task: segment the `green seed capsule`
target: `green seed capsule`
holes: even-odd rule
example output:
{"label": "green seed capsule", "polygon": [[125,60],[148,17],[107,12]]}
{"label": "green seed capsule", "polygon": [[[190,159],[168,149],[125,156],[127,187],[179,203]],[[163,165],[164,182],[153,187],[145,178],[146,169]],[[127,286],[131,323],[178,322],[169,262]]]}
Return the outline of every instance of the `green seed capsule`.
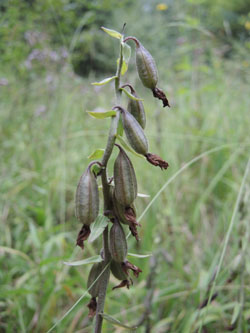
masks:
{"label": "green seed capsule", "polygon": [[81,177],[78,184],[76,192],[75,201],[75,213],[78,220],[85,225],[90,225],[96,218],[98,214],[99,210],[99,198],[98,187],[96,179],[94,175],[91,170],[92,163],[90,164],[86,171]]}
{"label": "green seed capsule", "polygon": [[132,164],[129,158],[125,152],[121,147],[117,145],[119,147],[120,151],[115,161],[114,166],[114,185],[115,183],[114,193],[117,200],[122,204],[126,206],[131,204],[135,199],[137,195],[137,183],[134,169]]}
{"label": "green seed capsule", "polygon": [[117,221],[116,220],[110,230],[110,235],[109,244],[111,256],[114,261],[121,263],[126,259],[127,253],[127,243],[125,234],[121,224]]}
{"label": "green seed capsule", "polygon": [[[89,274],[87,284],[87,288],[89,288],[92,284],[98,277],[101,273],[104,267],[103,266],[103,262],[98,262],[100,263],[95,263],[92,267]],[[99,283],[100,279],[99,278],[89,290],[88,289],[89,294],[93,297],[97,297],[99,292]]]}
{"label": "green seed capsule", "polygon": [[135,118],[128,112],[124,110],[123,111],[121,115],[122,115],[122,120],[125,133],[128,140],[131,146],[136,152],[140,154],[145,155],[148,153],[148,142],[143,130],[141,126]]}
{"label": "green seed capsule", "polygon": [[110,267],[111,271],[115,278],[117,278],[119,280],[125,280],[127,279],[127,275],[125,273],[122,267],[122,264],[117,262],[113,260],[112,259]]}
{"label": "green seed capsule", "polygon": [[155,62],[155,61],[149,51],[145,49],[143,45],[138,41],[138,43],[136,43],[136,62],[138,74],[144,86],[150,89],[154,89],[156,87],[158,80],[158,75],[157,68]]}

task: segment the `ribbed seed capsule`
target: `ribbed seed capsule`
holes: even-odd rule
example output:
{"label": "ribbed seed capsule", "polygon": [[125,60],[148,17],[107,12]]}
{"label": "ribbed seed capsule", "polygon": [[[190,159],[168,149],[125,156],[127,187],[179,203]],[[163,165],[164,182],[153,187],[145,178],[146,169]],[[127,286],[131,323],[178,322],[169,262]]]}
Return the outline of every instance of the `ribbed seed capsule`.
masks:
{"label": "ribbed seed capsule", "polygon": [[114,191],[116,199],[122,204],[126,206],[131,204],[135,199],[137,195],[137,183],[134,169],[132,164],[129,158],[123,149],[118,145],[120,151],[115,161],[114,166],[114,182],[115,186]]}
{"label": "ribbed seed capsule", "polygon": [[99,210],[99,198],[98,187],[97,183],[96,178],[92,172],[90,167],[94,164],[91,163],[80,179],[77,187],[75,199],[75,213],[78,220],[85,225],[90,225],[96,218],[98,214]]}
{"label": "ribbed seed capsule", "polygon": [[122,263],[125,259],[127,255],[127,243],[125,234],[121,224],[117,221],[116,220],[110,230],[110,240],[109,238],[110,251],[112,259],[117,262]]}
{"label": "ribbed seed capsule", "polygon": [[117,262],[113,260],[112,259],[110,267],[111,271],[115,278],[117,278],[119,280],[125,280],[127,279],[127,275],[125,273],[122,267],[122,264]]}
{"label": "ribbed seed capsule", "polygon": [[[98,262],[100,263],[95,263],[92,267],[89,274],[87,284],[87,288],[89,288],[98,277],[101,273],[104,267],[103,266],[103,262]],[[99,278],[89,290],[88,289],[89,294],[93,297],[97,297],[99,292],[99,283],[100,279]]]}
{"label": "ribbed seed capsule", "polygon": [[148,88],[153,90],[156,86],[158,81],[158,73],[155,61],[149,51],[145,49],[143,45],[139,42],[137,43],[136,44],[136,63],[138,74],[144,86]]}
{"label": "ribbed seed capsule", "polygon": [[148,142],[143,130],[141,126],[135,118],[130,113],[123,109],[121,110],[123,110],[121,114],[122,118],[123,127],[127,138],[132,148],[138,153],[144,155],[146,155],[148,151]]}
{"label": "ribbed seed capsule", "polygon": [[[144,129],[146,125],[146,117],[144,107],[142,101],[136,100],[129,98],[128,104],[127,107],[128,112],[131,113],[141,126]],[[127,85],[122,86],[122,88],[129,87],[132,95],[138,98],[138,97],[134,89],[130,84],[125,84]]]}

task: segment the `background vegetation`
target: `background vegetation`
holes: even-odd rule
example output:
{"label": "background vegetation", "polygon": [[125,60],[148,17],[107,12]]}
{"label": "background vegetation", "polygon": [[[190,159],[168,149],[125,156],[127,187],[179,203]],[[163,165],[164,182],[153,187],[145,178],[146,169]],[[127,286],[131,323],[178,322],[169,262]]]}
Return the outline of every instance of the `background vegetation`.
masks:
{"label": "background vegetation", "polygon": [[[235,207],[249,156],[250,101],[249,96],[250,4],[245,0],[230,1],[224,0],[137,1],[33,0],[2,0],[0,4],[0,142],[1,214],[0,237],[0,332],[46,332],[75,304],[85,291],[89,265],[71,267],[64,265],[63,261],[79,260],[94,255],[101,246],[100,240],[86,246],[84,253],[74,245],[79,226],[74,216],[74,196],[77,182],[88,162],[87,157],[96,147],[105,148],[109,120],[94,121],[84,111],[98,108],[111,109],[114,94],[112,85],[93,87],[90,83],[114,73],[118,54],[117,43],[98,29],[103,25],[119,31],[127,21],[126,35],[136,35],[155,57],[160,73],[160,86],[167,92],[172,108],[166,111],[138,83],[138,94],[143,97],[148,119],[146,134],[150,139],[152,151],[160,155],[169,162],[170,168],[161,174],[144,161],[131,156],[135,164],[140,192],[148,194],[150,198],[137,199],[138,216],[143,213],[140,244],[129,239],[130,252],[154,254],[150,259],[133,258],[133,262],[142,269],[143,273],[130,290],[110,291],[117,282],[113,277],[108,292],[105,312],[128,325],[141,324],[136,332],[197,332],[203,326],[200,332],[248,332],[250,328],[250,283],[249,240],[249,222],[250,174],[245,179],[239,204]],[[87,316],[86,305],[89,299],[87,294],[56,327],[53,332],[91,332],[92,322]],[[217,271],[214,291],[219,294],[209,306],[198,309],[207,297]],[[135,64],[132,56],[129,70],[124,79],[130,77],[136,86]],[[125,330],[106,321],[103,332],[121,332]],[[159,195],[147,211],[144,210],[158,192]],[[230,236],[225,248],[225,235]],[[185,164],[197,157],[193,164]],[[218,268],[219,258],[223,259]]]}

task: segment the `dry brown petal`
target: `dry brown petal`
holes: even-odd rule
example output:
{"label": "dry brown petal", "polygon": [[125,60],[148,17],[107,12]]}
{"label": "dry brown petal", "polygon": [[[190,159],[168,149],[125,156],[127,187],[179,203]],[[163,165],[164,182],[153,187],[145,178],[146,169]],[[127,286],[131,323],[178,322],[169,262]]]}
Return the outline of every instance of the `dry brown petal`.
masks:
{"label": "dry brown petal", "polygon": [[76,246],[77,245],[83,249],[84,249],[84,241],[89,237],[91,230],[90,232],[90,227],[87,225],[83,225],[81,229],[78,234],[76,242]]}
{"label": "dry brown petal", "polygon": [[162,169],[167,169],[169,166],[169,164],[164,160],[162,158],[155,154],[147,153],[145,156],[148,162],[154,165],[154,166],[158,166]]}
{"label": "dry brown petal", "polygon": [[167,106],[170,107],[170,105],[166,96],[164,92],[160,89],[156,87],[153,89],[152,90],[154,97],[158,98],[158,99],[162,100],[163,104],[163,107]]}
{"label": "dry brown petal", "polygon": [[130,284],[129,280],[122,280],[120,284],[112,288],[112,290],[113,290],[118,288],[127,287],[128,290],[130,285]]}
{"label": "dry brown petal", "polygon": [[88,309],[89,307],[89,312],[88,317],[94,317],[96,313],[97,304],[96,299],[94,296],[87,305]]}
{"label": "dry brown petal", "polygon": [[125,213],[124,214],[125,218],[129,221],[129,228],[132,234],[136,239],[138,242],[139,240],[139,238],[137,230],[137,226],[142,226],[137,222],[136,217],[136,215],[135,210],[131,207],[129,207],[125,209]]}
{"label": "dry brown petal", "polygon": [[142,272],[142,270],[141,269],[131,263],[127,261],[126,260],[123,264],[122,262],[122,267],[126,275],[128,275],[128,271],[129,269],[133,271],[134,276],[138,277],[140,275],[138,274]]}

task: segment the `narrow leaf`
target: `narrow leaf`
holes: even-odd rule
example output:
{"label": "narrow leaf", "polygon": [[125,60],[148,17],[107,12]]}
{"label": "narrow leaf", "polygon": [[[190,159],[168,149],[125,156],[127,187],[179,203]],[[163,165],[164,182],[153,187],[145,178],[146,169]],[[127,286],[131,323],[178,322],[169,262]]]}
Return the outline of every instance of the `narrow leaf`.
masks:
{"label": "narrow leaf", "polygon": [[120,135],[118,135],[116,136],[119,141],[123,147],[125,149],[130,152],[137,157],[139,157],[143,159],[144,157],[141,155],[135,152],[126,142]]}
{"label": "narrow leaf", "polygon": [[117,78],[117,76],[111,76],[113,77],[106,78],[99,82],[90,83],[93,85],[97,86],[101,86],[106,84]]}
{"label": "narrow leaf", "polygon": [[95,118],[99,119],[103,119],[108,117],[112,117],[116,115],[116,111],[112,110],[107,110],[109,111],[87,111],[88,114]]}
{"label": "narrow leaf", "polygon": [[99,165],[96,164],[92,166],[92,172],[96,175],[100,174],[100,173],[102,169]]}
{"label": "narrow leaf", "polygon": [[[124,75],[126,72],[128,68],[128,67],[125,61],[123,60],[121,68],[121,75]],[[117,62],[117,68],[119,66],[119,62],[120,60],[118,57]]]}
{"label": "narrow leaf", "polygon": [[136,97],[129,92],[124,88],[120,88],[120,90],[122,90],[127,96],[133,100],[139,101],[143,101],[143,99],[139,98]]}
{"label": "narrow leaf", "polygon": [[108,224],[109,220],[108,218],[103,215],[98,215],[95,221],[91,224],[90,228],[91,232],[89,238],[88,237],[88,242],[92,242],[101,235]]}
{"label": "narrow leaf", "polygon": [[122,37],[122,34],[114,30],[103,27],[101,27],[102,30],[112,37],[119,39],[123,38]]}
{"label": "narrow leaf", "polygon": [[144,254],[146,255],[138,254],[128,253],[128,256],[132,257],[143,258],[147,258],[152,256],[152,254]]}
{"label": "narrow leaf", "polygon": [[139,197],[146,198],[150,197],[150,195],[141,193],[137,193],[138,198]]}
{"label": "narrow leaf", "polygon": [[108,321],[114,325],[125,328],[132,330],[136,330],[138,328],[135,326],[129,326],[122,323],[118,320],[111,316],[104,313],[99,313],[99,315],[101,315],[104,319]]}
{"label": "narrow leaf", "polygon": [[131,48],[128,44],[124,43],[122,43],[123,49],[123,58],[126,64],[128,65],[130,59],[131,53]]}
{"label": "narrow leaf", "polygon": [[71,266],[78,266],[88,264],[100,262],[102,261],[102,259],[100,255],[95,255],[97,256],[93,256],[86,259],[77,261],[69,262],[62,262],[66,265]]}
{"label": "narrow leaf", "polygon": [[235,305],[232,318],[231,322],[231,326],[232,325],[235,323],[239,316],[241,308],[241,304],[238,302],[236,302]]}
{"label": "narrow leaf", "polygon": [[88,156],[88,159],[98,159],[102,158],[102,157],[104,153],[104,149],[96,149],[92,154]]}

